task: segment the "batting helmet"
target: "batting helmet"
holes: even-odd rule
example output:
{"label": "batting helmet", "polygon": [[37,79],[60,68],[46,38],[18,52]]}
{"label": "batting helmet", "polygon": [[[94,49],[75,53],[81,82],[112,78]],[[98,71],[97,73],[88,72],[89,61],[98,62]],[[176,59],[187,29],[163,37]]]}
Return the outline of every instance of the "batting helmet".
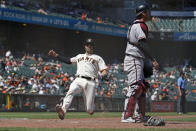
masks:
{"label": "batting helmet", "polygon": [[143,4],[141,5],[140,5],[136,8],[135,13],[136,13],[136,17],[137,17],[143,13],[144,12],[148,10],[150,10],[149,5],[147,4]]}
{"label": "batting helmet", "polygon": [[84,41],[84,45],[89,45],[94,46],[95,44],[93,39],[92,38],[88,38]]}

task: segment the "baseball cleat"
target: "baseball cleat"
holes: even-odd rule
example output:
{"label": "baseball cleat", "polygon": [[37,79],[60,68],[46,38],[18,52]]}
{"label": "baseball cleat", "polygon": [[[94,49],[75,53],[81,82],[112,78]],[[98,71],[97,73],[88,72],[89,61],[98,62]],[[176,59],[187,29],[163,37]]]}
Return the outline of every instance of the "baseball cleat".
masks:
{"label": "baseball cleat", "polygon": [[136,123],[140,123],[143,122],[141,118],[137,117],[135,119]]}
{"label": "baseball cleat", "polygon": [[130,117],[126,119],[122,119],[121,122],[124,123],[136,123],[136,120],[134,118]]}
{"label": "baseball cleat", "polygon": [[64,119],[65,114],[63,110],[59,104],[57,104],[56,107],[56,112],[58,113],[58,117],[62,120]]}

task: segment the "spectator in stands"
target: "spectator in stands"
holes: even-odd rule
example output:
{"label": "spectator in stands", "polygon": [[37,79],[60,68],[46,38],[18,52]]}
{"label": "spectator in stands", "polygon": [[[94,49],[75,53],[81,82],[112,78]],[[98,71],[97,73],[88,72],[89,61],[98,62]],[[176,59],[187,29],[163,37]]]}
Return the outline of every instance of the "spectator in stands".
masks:
{"label": "spectator in stands", "polygon": [[44,9],[38,9],[37,12],[45,15],[49,15],[48,14]]}
{"label": "spectator in stands", "polygon": [[0,3],[1,8],[6,8],[6,4],[5,0],[1,0]]}
{"label": "spectator in stands", "polygon": [[97,24],[98,23],[102,23],[101,17],[98,16],[96,19]]}
{"label": "spectator in stands", "polygon": [[151,100],[154,101],[158,101],[159,99],[158,95],[158,91],[159,89],[157,87],[156,89],[151,97]]}
{"label": "spectator in stands", "polygon": [[39,0],[41,1],[27,1],[26,5],[25,6],[26,9],[32,9],[37,10],[37,12],[45,15],[49,15],[48,14],[46,10],[50,7],[48,7],[50,3],[50,1],[45,1]]}
{"label": "spectator in stands", "polygon": [[81,18],[82,20],[86,20],[87,18],[87,14],[86,13],[82,13]]}
{"label": "spectator in stands", "polygon": [[99,97],[98,100],[100,104],[99,107],[102,112],[105,108],[105,105],[104,104],[105,98],[103,98],[107,95],[104,93],[104,88],[102,88],[99,93]]}
{"label": "spectator in stands", "polygon": [[161,99],[159,100],[169,100],[168,93],[165,88],[161,91],[163,92],[161,93],[159,98]]}
{"label": "spectator in stands", "polygon": [[4,72],[5,71],[6,63],[5,58],[2,58],[1,63],[1,71]]}
{"label": "spectator in stands", "polygon": [[12,54],[10,50],[8,50],[5,54],[6,60],[10,60],[12,58]]}
{"label": "spectator in stands", "polygon": [[31,103],[30,98],[26,98],[24,105],[25,109],[30,109],[31,107]]}

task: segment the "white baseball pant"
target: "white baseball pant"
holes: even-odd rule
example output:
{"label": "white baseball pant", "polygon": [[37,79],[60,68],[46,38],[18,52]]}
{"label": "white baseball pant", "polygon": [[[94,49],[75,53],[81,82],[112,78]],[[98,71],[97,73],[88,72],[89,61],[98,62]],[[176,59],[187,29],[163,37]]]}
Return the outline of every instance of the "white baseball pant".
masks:
{"label": "white baseball pant", "polygon": [[78,93],[83,92],[83,96],[86,109],[87,112],[91,114],[92,112],[93,114],[94,106],[95,90],[95,81],[91,80],[88,80],[84,78],[76,78],[72,83],[70,86],[70,88],[63,100],[63,104],[62,109],[63,109],[65,113],[66,112],[70,106],[74,96],[77,94],[80,94]]}

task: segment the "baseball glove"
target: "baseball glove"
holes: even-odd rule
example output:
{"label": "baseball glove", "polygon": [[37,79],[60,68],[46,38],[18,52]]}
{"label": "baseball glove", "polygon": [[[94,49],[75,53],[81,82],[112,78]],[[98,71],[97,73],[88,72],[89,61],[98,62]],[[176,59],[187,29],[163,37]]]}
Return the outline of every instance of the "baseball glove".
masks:
{"label": "baseball glove", "polygon": [[151,60],[146,60],[148,59],[144,60],[144,67],[143,70],[145,79],[146,78],[149,78],[152,74],[153,76],[153,65]]}
{"label": "baseball glove", "polygon": [[144,126],[165,126],[165,124],[164,120],[158,117],[152,117],[148,119],[146,123],[144,123]]}

